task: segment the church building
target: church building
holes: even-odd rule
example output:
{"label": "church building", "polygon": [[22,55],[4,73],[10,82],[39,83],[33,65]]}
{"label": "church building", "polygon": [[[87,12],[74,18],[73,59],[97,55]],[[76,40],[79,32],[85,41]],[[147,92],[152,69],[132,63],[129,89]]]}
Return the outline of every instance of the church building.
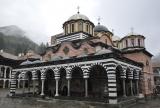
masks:
{"label": "church building", "polygon": [[[47,96],[53,98],[68,97],[72,97],[73,99],[77,97],[86,99],[87,97],[88,100],[93,99],[106,102],[110,104],[116,104],[122,100],[120,99],[126,99],[129,97],[136,97],[142,94],[146,96],[150,96],[153,92],[153,76],[151,60],[152,55],[146,50],[145,45],[145,37],[139,34],[131,33],[122,38],[116,36],[105,26],[99,23],[96,25],[86,16],[82,14],[78,11],[77,13],[71,16],[68,20],[63,23],[63,33],[60,33],[51,37],[51,46],[49,46],[44,54],[42,54],[41,60],[30,61],[28,60],[13,68],[12,73],[12,79],[10,85],[10,96],[14,96],[17,94],[16,89],[21,87],[23,89],[23,93],[33,93],[34,95]],[[27,92],[25,88],[28,88]]]}

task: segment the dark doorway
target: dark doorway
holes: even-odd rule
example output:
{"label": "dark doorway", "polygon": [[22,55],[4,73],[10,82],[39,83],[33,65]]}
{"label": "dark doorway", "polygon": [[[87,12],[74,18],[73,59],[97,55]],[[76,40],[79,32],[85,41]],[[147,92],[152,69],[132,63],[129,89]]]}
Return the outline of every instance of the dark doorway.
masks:
{"label": "dark doorway", "polygon": [[80,97],[84,97],[84,85],[83,72],[80,67],[74,67],[71,72],[72,72],[72,76],[71,83],[70,88],[71,86],[71,96]]}
{"label": "dark doorway", "polygon": [[103,66],[97,65],[96,65],[92,67],[91,66],[90,73],[88,81],[88,91],[89,97],[100,98],[104,98],[108,97],[108,79],[106,70]]}
{"label": "dark doorway", "polygon": [[65,96],[67,96],[67,93],[66,93],[68,90],[68,88],[66,92],[66,88],[65,88],[67,84],[66,75],[66,70],[63,68],[61,68],[59,72],[60,72],[60,76],[59,85],[59,91],[60,95]]}
{"label": "dark doorway", "polygon": [[122,97],[123,95],[123,84],[122,80],[121,75],[123,72],[123,70],[121,66],[119,66],[121,65],[117,66],[116,71],[116,81],[117,91],[117,95],[118,97]]}
{"label": "dark doorway", "polygon": [[46,77],[44,85],[44,93],[46,96],[53,97],[55,94],[55,82],[54,73],[52,69],[47,69],[46,72]]}

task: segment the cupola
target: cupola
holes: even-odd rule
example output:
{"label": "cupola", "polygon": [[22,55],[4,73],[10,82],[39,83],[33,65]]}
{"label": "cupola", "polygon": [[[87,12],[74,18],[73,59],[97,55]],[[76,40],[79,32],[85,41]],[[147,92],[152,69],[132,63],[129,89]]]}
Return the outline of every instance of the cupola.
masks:
{"label": "cupola", "polygon": [[121,40],[121,49],[130,49],[133,48],[131,49],[135,48],[133,49],[141,48],[145,48],[145,37],[142,35],[132,32],[128,34],[123,38]]}
{"label": "cupola", "polygon": [[93,35],[94,31],[93,33],[94,24],[90,21],[88,17],[82,14],[81,15],[78,9],[78,12],[70,17],[65,23],[64,21],[63,28],[64,30],[64,34],[67,35],[78,32],[83,32],[88,34]]}

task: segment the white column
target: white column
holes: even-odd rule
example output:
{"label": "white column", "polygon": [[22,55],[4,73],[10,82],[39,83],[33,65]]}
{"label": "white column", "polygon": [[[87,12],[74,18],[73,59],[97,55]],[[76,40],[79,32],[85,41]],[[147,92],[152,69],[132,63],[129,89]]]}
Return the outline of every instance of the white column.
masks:
{"label": "white column", "polygon": [[23,88],[22,92],[24,95],[25,91],[25,80],[23,78]]}
{"label": "white column", "polygon": [[0,78],[2,74],[1,67],[2,69],[2,67],[0,64]]}
{"label": "white column", "polygon": [[18,88],[20,88],[20,79],[18,79]]}
{"label": "white column", "polygon": [[67,96],[70,96],[70,78],[68,78],[67,81],[68,91]]}
{"label": "white column", "polygon": [[88,78],[85,78],[85,97],[88,97]]}
{"label": "white column", "polygon": [[4,78],[3,83],[3,88],[5,88],[6,84],[6,80]]}
{"label": "white column", "polygon": [[41,90],[41,94],[39,95],[44,96],[44,83],[45,79],[42,79],[42,84],[41,88],[42,86]]}
{"label": "white column", "polygon": [[59,78],[55,79],[56,81],[56,92],[55,96],[59,96],[58,91],[58,86]]}
{"label": "white column", "polygon": [[10,86],[10,79],[8,79],[8,89]]}
{"label": "white column", "polygon": [[4,78],[6,78],[6,75],[7,67],[4,67]]}
{"label": "white column", "polygon": [[122,78],[123,84],[123,97],[126,97],[126,87],[124,86],[126,86],[125,82],[125,78]]}
{"label": "white column", "polygon": [[10,68],[10,72],[9,79],[11,79],[12,69],[13,68]]}

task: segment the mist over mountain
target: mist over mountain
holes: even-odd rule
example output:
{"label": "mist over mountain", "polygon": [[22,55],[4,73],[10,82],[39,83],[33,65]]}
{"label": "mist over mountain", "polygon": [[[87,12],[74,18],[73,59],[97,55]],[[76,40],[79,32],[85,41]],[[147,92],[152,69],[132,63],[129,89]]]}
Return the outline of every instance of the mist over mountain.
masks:
{"label": "mist over mountain", "polygon": [[156,67],[156,66],[160,66],[160,53],[158,54],[152,58],[152,65]]}
{"label": "mist over mountain", "polygon": [[8,26],[0,27],[0,33],[2,33],[6,36],[11,36],[18,37],[25,36],[25,32],[17,26],[13,25]]}
{"label": "mist over mountain", "polygon": [[25,53],[29,50],[34,50],[36,52],[40,53],[39,49],[40,49],[38,45],[30,39],[28,38],[27,37],[24,31],[20,28],[14,25],[10,25],[12,26],[8,26],[0,27],[0,50],[4,50],[6,52],[11,53],[17,55],[20,53]]}

